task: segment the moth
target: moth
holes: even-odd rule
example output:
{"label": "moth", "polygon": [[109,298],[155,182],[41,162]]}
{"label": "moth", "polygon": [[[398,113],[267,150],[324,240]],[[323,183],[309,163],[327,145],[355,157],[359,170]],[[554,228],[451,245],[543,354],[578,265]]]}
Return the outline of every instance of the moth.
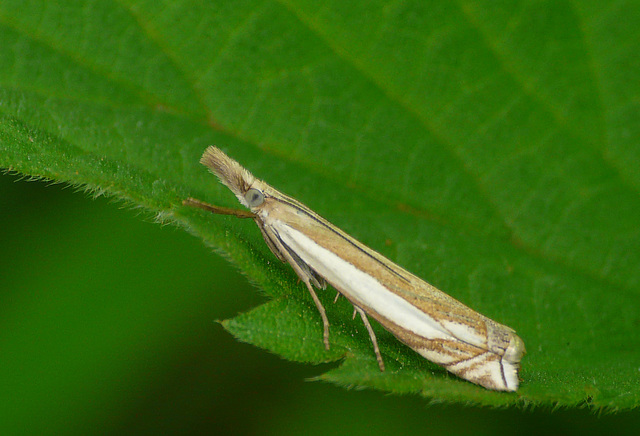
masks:
{"label": "moth", "polygon": [[367,329],[380,370],[384,372],[384,364],[374,331],[368,320],[369,315],[402,342],[424,357],[460,377],[491,390],[514,391],[518,390],[520,361],[525,352],[525,346],[513,329],[489,319],[439,290],[358,241],[323,218],[298,201],[282,193],[257,178],[218,148],[210,145],[205,151],[200,162],[211,170],[236,196],[240,203],[251,211],[236,210],[211,205],[192,198],[185,199],[184,204],[217,213],[252,219],[256,222],[268,247],[278,259],[289,264],[308,289],[322,319],[324,347],[329,350],[329,323],[325,309],[313,288],[324,289],[329,284],[350,301]]}

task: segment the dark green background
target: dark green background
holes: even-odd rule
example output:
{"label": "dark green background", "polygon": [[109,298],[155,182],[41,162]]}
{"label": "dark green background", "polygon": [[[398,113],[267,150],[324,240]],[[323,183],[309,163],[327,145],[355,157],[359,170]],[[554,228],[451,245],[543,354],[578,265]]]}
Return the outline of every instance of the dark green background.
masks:
{"label": "dark green background", "polygon": [[[214,322],[247,310],[263,300],[239,273],[195,238],[174,227],[154,224],[151,216],[102,198],[92,200],[72,188],[25,181],[7,175],[0,177],[0,202],[2,209],[0,236],[4,248],[0,262],[0,431],[4,434],[104,434],[206,434],[315,435],[338,434],[424,434],[435,435],[554,434],[575,435],[604,434],[635,434],[640,425],[639,412],[626,412],[598,417],[589,410],[499,410],[429,404],[419,397],[387,395],[379,392],[347,390],[326,383],[305,381],[328,368],[291,363],[249,345],[239,343]],[[174,305],[180,309],[168,313],[165,307]]]}

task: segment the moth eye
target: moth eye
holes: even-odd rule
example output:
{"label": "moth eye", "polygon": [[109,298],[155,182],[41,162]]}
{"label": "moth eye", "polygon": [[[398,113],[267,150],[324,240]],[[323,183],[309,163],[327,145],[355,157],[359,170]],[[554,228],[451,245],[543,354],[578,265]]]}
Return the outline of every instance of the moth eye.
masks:
{"label": "moth eye", "polygon": [[247,191],[245,195],[245,199],[251,208],[259,206],[263,204],[264,200],[264,195],[259,189],[252,188]]}

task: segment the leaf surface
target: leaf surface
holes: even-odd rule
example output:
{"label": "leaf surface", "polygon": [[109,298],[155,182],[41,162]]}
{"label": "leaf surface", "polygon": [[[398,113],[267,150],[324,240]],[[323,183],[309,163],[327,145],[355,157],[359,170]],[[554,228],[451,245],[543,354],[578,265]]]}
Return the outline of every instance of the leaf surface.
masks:
{"label": "leaf surface", "polygon": [[[300,362],[342,361],[320,377],[342,385],[418,393],[430,398],[490,405],[527,404],[589,405],[612,409],[636,407],[640,403],[639,352],[640,243],[639,96],[640,8],[636,2],[539,2],[439,1],[372,2],[248,1],[205,3],[182,1],[51,3],[2,1],[0,16],[0,166],[27,175],[78,185],[130,201],[177,223],[225,254],[273,300],[224,324],[236,337]],[[272,257],[252,223],[211,216],[180,206],[188,195],[222,206],[237,207],[233,196],[197,163],[203,149],[212,143],[219,146],[262,179],[304,203],[363,242],[478,311],[517,330],[527,346],[522,371],[523,385],[516,395],[489,392],[458,379],[419,357],[376,326],[388,371],[379,374],[366,332],[344,300],[333,305],[330,291],[322,295],[332,324],[330,352],[323,351],[321,322],[308,295],[289,268]]]}

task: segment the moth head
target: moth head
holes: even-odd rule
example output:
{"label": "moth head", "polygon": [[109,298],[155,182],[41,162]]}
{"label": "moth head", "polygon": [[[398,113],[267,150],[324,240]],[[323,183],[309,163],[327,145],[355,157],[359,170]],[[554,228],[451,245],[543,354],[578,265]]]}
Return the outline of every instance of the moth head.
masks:
{"label": "moth head", "polygon": [[265,200],[265,196],[263,192],[259,189],[253,187],[248,189],[244,196],[245,201],[247,206],[252,209],[262,206]]}
{"label": "moth head", "polygon": [[264,197],[260,190],[251,188],[255,182],[259,182],[254,176],[237,162],[229,157],[218,148],[214,146],[210,146],[205,151],[200,161],[204,165],[210,169],[219,179],[224,184],[236,195],[241,204],[251,209],[262,202],[258,198],[262,195],[262,201],[264,201]]}

